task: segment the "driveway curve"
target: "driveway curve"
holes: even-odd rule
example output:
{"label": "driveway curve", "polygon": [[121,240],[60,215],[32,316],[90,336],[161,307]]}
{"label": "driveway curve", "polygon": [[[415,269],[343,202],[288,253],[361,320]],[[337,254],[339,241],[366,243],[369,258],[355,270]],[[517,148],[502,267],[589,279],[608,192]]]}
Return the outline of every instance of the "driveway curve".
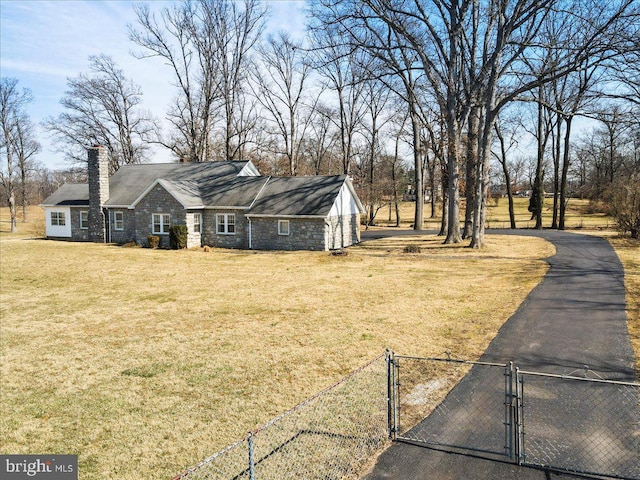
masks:
{"label": "driveway curve", "polygon": [[[557,254],[547,259],[550,268],[543,280],[528,296],[511,318],[504,324],[481,358],[485,362],[507,363],[511,360],[522,369],[565,375],[587,367],[603,379],[637,382],[634,366],[634,355],[629,339],[626,321],[624,277],[623,268],[615,252],[606,240],[592,236],[558,231],[510,230],[491,230],[486,233],[542,237],[555,245]],[[497,479],[538,480],[554,478],[585,478],[567,474],[517,466],[510,463],[451,453],[430,448],[397,442],[380,455],[374,467],[364,478],[368,480],[391,479],[412,480],[445,479],[456,480]],[[416,233],[416,231],[386,231],[363,232],[363,240]],[[472,377],[464,379],[461,384],[473,382]],[[580,423],[585,420],[577,417],[574,422]],[[474,385],[474,389],[483,389],[482,385]],[[457,393],[455,388],[449,395]]]}

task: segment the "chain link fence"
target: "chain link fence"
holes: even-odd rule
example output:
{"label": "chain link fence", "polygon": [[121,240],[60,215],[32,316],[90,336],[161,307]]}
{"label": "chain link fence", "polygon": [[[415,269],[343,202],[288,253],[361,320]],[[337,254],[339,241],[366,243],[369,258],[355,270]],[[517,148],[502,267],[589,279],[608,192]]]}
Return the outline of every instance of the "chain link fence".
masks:
{"label": "chain link fence", "polygon": [[518,396],[520,407],[520,420],[521,464],[546,467],[583,474],[602,474],[616,478],[640,479],[640,400],[638,384],[603,380],[599,378],[586,378],[517,371]]}
{"label": "chain link fence", "polygon": [[364,465],[385,445],[389,437],[388,420],[388,355],[382,354],[344,379],[252,432],[248,436],[205,460],[174,479],[258,479],[262,480],[301,479],[345,479],[356,478]]}
{"label": "chain link fence", "polygon": [[599,378],[585,378],[521,371],[512,365],[451,359],[401,356],[386,352],[340,381],[249,434],[242,439],[173,479],[244,479],[251,480],[318,479],[357,479],[367,464],[386,445],[389,438],[480,457],[567,472],[625,479],[640,480],[640,384],[610,381]]}

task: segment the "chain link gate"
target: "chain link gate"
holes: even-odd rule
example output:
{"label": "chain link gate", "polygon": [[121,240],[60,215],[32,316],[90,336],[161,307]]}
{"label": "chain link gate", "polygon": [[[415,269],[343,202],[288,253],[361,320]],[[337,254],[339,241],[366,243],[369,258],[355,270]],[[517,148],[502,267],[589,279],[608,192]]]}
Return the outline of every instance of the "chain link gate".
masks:
{"label": "chain link gate", "polygon": [[393,367],[390,373],[390,396],[393,413],[390,417],[390,428],[395,439],[453,451],[468,452],[488,458],[503,460],[516,458],[514,439],[516,411],[514,407],[512,385],[513,370],[511,365],[440,358],[424,358],[395,355],[391,361]]}
{"label": "chain link gate", "polygon": [[640,480],[640,384],[599,379],[521,371],[510,364],[501,364],[440,358],[410,357],[390,354],[388,358],[388,419],[390,435],[392,439],[457,453],[472,454],[479,457],[574,473],[633,480]]}
{"label": "chain link gate", "polygon": [[584,378],[570,375],[557,375],[516,370],[516,378],[519,424],[517,440],[522,447],[518,459],[520,464],[589,475],[605,475],[611,478],[640,480],[640,384],[606,380],[599,378],[588,378],[588,374],[597,375],[586,368],[584,372]]}

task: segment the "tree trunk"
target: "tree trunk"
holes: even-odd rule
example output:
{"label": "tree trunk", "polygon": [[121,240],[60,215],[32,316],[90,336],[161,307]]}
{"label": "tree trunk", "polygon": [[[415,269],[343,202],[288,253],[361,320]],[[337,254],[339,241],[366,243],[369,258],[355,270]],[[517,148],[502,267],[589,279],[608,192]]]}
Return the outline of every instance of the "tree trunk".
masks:
{"label": "tree trunk", "polygon": [[565,220],[566,206],[568,201],[567,194],[567,180],[570,161],[570,140],[571,128],[573,117],[570,116],[566,118],[566,126],[564,140],[563,160],[561,181],[560,184],[559,217],[558,230],[565,230]]}
{"label": "tree trunk", "polygon": [[473,228],[474,200],[474,196],[476,188],[476,171],[478,159],[479,121],[479,107],[474,107],[469,115],[467,139],[466,160],[466,173],[465,194],[466,200],[464,229],[462,235],[463,240],[472,236]]}
{"label": "tree trunk", "polygon": [[447,121],[447,135],[448,139],[447,158],[448,188],[448,215],[447,236],[444,242],[445,244],[458,243],[462,241],[459,223],[459,153],[458,148],[460,144],[459,137],[455,115],[455,111],[452,107],[449,111],[449,117]]}
{"label": "tree trunk", "polygon": [[25,223],[27,222],[28,202],[27,192],[27,188],[26,169],[23,168],[21,172],[21,182],[22,204],[22,222]]}
{"label": "tree trunk", "polygon": [[[543,173],[544,151],[546,146],[545,135],[543,131],[543,105],[539,102],[538,107],[537,144],[537,154],[536,173],[534,181],[532,196],[532,201],[530,205],[531,212],[536,221],[535,225],[535,229],[542,229],[542,218],[544,197],[543,178]],[[542,85],[539,88],[539,98],[542,99]]]}
{"label": "tree trunk", "polygon": [[[393,198],[395,209],[396,223],[395,227],[400,227],[400,218],[399,197],[398,192],[397,177],[396,166],[398,162],[399,156],[399,148],[400,134],[397,135],[395,145],[394,160],[391,173],[392,174]],[[391,205],[390,210],[389,216],[391,217]]]}
{"label": "tree trunk", "polygon": [[446,164],[441,170],[442,184],[442,206],[441,227],[438,236],[445,236],[448,231],[449,218],[448,211],[449,203],[448,199],[449,191],[449,187],[448,172]]}
{"label": "tree trunk", "polygon": [[558,204],[560,184],[560,170],[561,140],[562,120],[562,116],[558,114],[558,118],[556,128],[556,134],[554,140],[554,154],[553,158],[554,164],[554,186],[553,209],[553,215],[551,229],[558,229]]}
{"label": "tree trunk", "polygon": [[8,197],[8,201],[10,213],[11,225],[11,233],[17,233],[17,219],[16,208],[15,195],[12,188],[10,186],[11,190]]}
{"label": "tree trunk", "polygon": [[496,133],[498,137],[500,145],[501,151],[501,156],[500,161],[505,179],[508,201],[510,225],[510,229],[516,229],[515,214],[514,209],[513,194],[511,186],[511,179],[506,159],[506,150],[504,138],[498,125],[496,125]]}
{"label": "tree trunk", "polygon": [[470,245],[471,248],[482,248],[485,243],[486,204],[489,184],[489,170],[491,154],[491,146],[492,132],[494,121],[494,114],[487,109],[484,115],[482,124],[479,123],[478,128],[479,138],[481,138],[480,147],[478,150],[479,156],[476,167],[476,183],[475,192],[473,200],[474,204],[473,209],[473,222],[472,239]]}
{"label": "tree trunk", "polygon": [[416,198],[413,230],[422,230],[424,222],[424,197],[423,174],[423,170],[421,150],[420,129],[420,120],[418,115],[415,111],[414,106],[410,105],[414,144],[414,158],[415,192]]}

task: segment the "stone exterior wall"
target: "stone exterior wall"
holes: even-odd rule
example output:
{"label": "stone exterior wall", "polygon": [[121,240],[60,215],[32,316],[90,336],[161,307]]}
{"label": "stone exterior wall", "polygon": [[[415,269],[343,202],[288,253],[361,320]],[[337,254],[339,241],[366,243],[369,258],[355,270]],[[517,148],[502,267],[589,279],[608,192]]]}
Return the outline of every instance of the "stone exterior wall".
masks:
{"label": "stone exterior wall", "polygon": [[329,226],[327,230],[327,244],[329,249],[337,249],[350,246],[360,242],[360,215],[342,215],[340,216],[332,216],[327,219]]}
{"label": "stone exterior wall", "polygon": [[105,215],[104,216],[103,206],[109,197],[109,179],[108,158],[107,149],[100,146],[96,146],[88,149],[88,175],[89,197],[89,221],[88,236],[90,241],[104,243],[106,240]]}
{"label": "stone exterior wall", "polygon": [[[248,223],[243,210],[222,210],[208,209],[203,211],[203,225],[202,244],[213,247],[230,248],[244,249],[248,248]],[[216,214],[235,214],[235,234],[220,234],[216,233]]]}
{"label": "stone exterior wall", "polygon": [[87,212],[89,211],[89,207],[70,207],[71,239],[75,241],[89,241],[89,232],[88,228],[84,229],[80,229],[80,212],[84,211]]}
{"label": "stone exterior wall", "polygon": [[[135,239],[136,243],[146,246],[148,243],[147,236],[153,234],[153,221],[152,216],[154,213],[171,215],[170,225],[186,224],[186,211],[182,205],[160,185],[158,184],[135,206]],[[170,248],[169,233],[165,234],[156,234],[160,239],[160,246]]]}
{"label": "stone exterior wall", "polygon": [[[113,243],[117,243],[122,244],[134,241],[138,243],[136,235],[136,216],[133,210],[126,209],[110,209],[108,212],[108,224],[110,240]],[[123,230],[116,230],[115,215],[116,212],[122,212],[123,220]]]}
{"label": "stone exterior wall", "polygon": [[328,249],[326,242],[327,228],[324,218],[289,218],[281,220],[289,220],[289,235],[279,235],[278,230],[278,218],[268,217],[251,217],[251,248],[258,250],[318,250],[323,251]]}

